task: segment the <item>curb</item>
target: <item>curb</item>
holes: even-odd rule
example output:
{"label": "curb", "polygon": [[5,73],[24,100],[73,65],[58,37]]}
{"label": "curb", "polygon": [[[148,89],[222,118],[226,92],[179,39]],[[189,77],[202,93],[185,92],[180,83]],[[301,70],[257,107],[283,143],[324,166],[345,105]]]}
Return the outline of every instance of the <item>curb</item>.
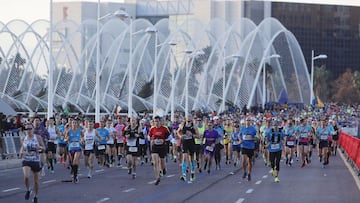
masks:
{"label": "curb", "polygon": [[16,160],[1,160],[0,163],[0,170],[12,169],[17,168],[21,168],[22,164],[22,159],[18,159]]}

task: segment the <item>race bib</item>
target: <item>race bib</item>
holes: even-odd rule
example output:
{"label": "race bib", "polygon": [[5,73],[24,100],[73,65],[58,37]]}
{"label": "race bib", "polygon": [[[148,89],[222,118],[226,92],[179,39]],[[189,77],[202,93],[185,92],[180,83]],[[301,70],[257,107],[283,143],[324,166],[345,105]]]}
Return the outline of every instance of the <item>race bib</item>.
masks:
{"label": "race bib", "polygon": [[308,137],[307,133],[301,133],[300,137],[303,138],[308,138]]}
{"label": "race bib", "polygon": [[128,148],[129,152],[137,152],[138,151],[138,147],[130,147]]}
{"label": "race bib", "polygon": [[145,143],[145,139],[139,139],[139,144],[144,145]]}
{"label": "race bib", "polygon": [[233,145],[239,145],[240,143],[240,141],[233,141]]}
{"label": "race bib", "polygon": [[328,136],[326,135],[321,135],[320,138],[322,140],[327,140],[328,138]]}
{"label": "race bib", "polygon": [[93,145],[85,145],[85,150],[93,150]]}
{"label": "race bib", "polygon": [[280,149],[280,144],[278,143],[276,144],[271,144],[270,147],[272,149]]}
{"label": "race bib", "polygon": [[204,148],[208,151],[213,152],[214,148],[215,147],[207,146]]}
{"label": "race bib", "polygon": [[253,139],[252,135],[243,135],[243,140],[253,140]]}
{"label": "race bib", "polygon": [[105,145],[100,145],[96,148],[99,150],[105,150]]}
{"label": "race bib", "polygon": [[162,139],[155,139],[154,142],[155,145],[160,145],[164,144],[164,140]]}
{"label": "race bib", "polygon": [[80,147],[80,143],[78,141],[74,141],[70,143],[70,147],[73,148],[79,148]]}
{"label": "race bib", "polygon": [[124,143],[124,140],[120,139],[117,139],[117,143],[120,144]]}
{"label": "race bib", "polygon": [[195,139],[195,144],[201,144],[202,143],[202,139],[196,138]]}
{"label": "race bib", "polygon": [[136,139],[127,139],[127,146],[136,146]]}
{"label": "race bib", "polygon": [[290,146],[294,146],[294,141],[287,141],[287,145]]}

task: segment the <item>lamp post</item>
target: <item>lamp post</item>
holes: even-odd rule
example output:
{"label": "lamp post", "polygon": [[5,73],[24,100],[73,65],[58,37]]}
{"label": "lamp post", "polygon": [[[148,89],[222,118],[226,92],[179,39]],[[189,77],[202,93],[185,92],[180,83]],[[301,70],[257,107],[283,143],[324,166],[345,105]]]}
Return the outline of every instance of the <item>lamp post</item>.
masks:
{"label": "lamp post", "polygon": [[47,115],[48,119],[53,116],[53,74],[54,70],[53,49],[53,0],[50,0],[50,16],[49,43],[49,62],[48,89],[48,110]]}
{"label": "lamp post", "polygon": [[314,61],[318,59],[326,59],[327,57],[327,55],[323,54],[321,54],[317,56],[314,57],[314,50],[312,50],[311,55],[311,86],[310,95],[311,93],[310,100],[310,106],[312,103],[312,101],[314,97],[314,90],[313,92],[314,84]]}
{"label": "lamp post", "polygon": [[[170,70],[172,75],[172,79],[171,92],[171,121],[174,121],[175,113],[174,114],[175,110],[175,70],[176,72],[175,68],[174,68]],[[176,46],[177,44],[177,42],[171,40],[169,43],[170,46]]]}
{"label": "lamp post", "polygon": [[273,55],[266,57],[264,55],[263,64],[263,93],[262,102],[262,106],[263,110],[265,108],[266,98],[266,60],[273,58],[280,58],[280,55],[276,54],[273,54]]}

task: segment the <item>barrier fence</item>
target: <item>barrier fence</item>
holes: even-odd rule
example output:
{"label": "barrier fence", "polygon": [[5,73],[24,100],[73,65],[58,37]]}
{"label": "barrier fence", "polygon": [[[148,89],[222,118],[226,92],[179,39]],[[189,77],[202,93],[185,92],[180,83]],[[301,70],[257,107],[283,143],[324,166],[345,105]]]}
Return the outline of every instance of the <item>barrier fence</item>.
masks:
{"label": "barrier fence", "polygon": [[360,139],[343,132],[341,132],[339,140],[339,143],[344,152],[346,152],[348,159],[352,165],[352,166],[356,168],[358,172],[358,175],[360,175]]}
{"label": "barrier fence", "polygon": [[0,146],[1,158],[3,159],[16,158],[18,157],[21,146],[21,137],[25,136],[23,132],[16,129],[14,129],[12,130],[6,131],[2,133],[1,132]]}

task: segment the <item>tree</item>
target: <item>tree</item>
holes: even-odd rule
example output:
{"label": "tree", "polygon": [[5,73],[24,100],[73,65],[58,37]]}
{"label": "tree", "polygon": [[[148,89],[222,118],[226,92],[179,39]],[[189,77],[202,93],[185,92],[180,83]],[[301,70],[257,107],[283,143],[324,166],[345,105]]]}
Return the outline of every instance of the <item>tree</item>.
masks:
{"label": "tree", "polygon": [[324,66],[320,66],[322,67],[315,67],[314,76],[314,91],[315,95],[320,97],[321,98],[325,101],[327,101],[330,99],[331,95],[331,88],[329,88],[330,81],[331,75],[330,71]]}
{"label": "tree", "polygon": [[360,92],[356,85],[354,81],[354,74],[351,69],[347,69],[344,73],[337,78],[333,84],[334,90],[333,98],[336,102],[340,102],[348,104],[352,104],[355,102],[359,102],[360,100]]}

